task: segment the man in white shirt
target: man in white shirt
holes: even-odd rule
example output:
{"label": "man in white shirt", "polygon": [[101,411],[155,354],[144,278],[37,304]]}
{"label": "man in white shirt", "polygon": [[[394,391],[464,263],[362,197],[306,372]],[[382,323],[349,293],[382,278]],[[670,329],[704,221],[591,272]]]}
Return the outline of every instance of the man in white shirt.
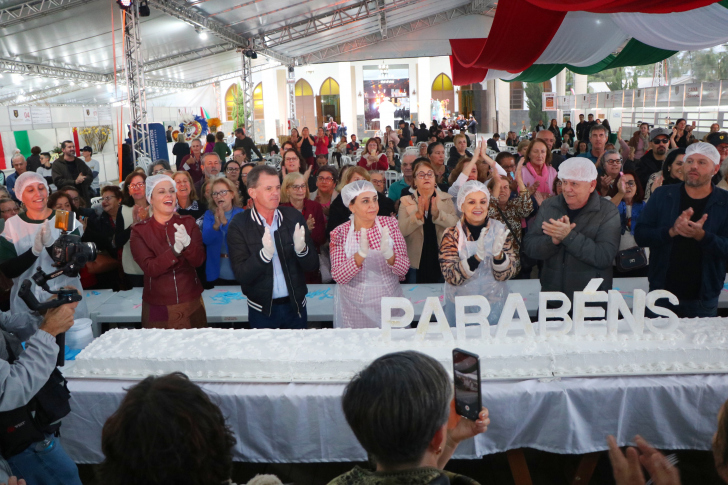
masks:
{"label": "man in white shirt", "polygon": [[100,163],[96,160],[91,158],[93,151],[90,146],[85,146],[81,151],[82,156],[84,161],[91,170],[93,175],[93,181],[91,187],[92,196],[99,196],[100,185],[99,183]]}

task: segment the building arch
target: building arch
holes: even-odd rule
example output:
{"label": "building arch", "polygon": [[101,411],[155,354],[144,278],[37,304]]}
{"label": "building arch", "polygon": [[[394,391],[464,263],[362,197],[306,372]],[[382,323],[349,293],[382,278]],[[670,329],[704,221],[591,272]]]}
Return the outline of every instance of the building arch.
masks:
{"label": "building arch", "polygon": [[315,107],[315,98],[313,90],[310,84],[304,79],[300,79],[296,82],[294,92],[295,90],[296,115],[299,125],[299,133],[301,128],[309,125],[313,126],[317,123]]}
{"label": "building arch", "polygon": [[432,84],[432,99],[437,100],[441,102],[446,101],[443,105],[443,116],[447,116],[447,114],[452,114],[457,108],[455,105],[454,87],[451,79],[446,73],[440,73],[435,78]]}
{"label": "building arch", "polygon": [[263,90],[262,83],[258,83],[253,90],[253,120],[264,120],[264,105]]}
{"label": "building arch", "polygon": [[340,88],[338,82],[329,76],[323,82],[320,88],[320,93],[317,105],[319,107],[317,120],[318,120],[317,128],[327,123],[329,117],[333,118],[337,123],[341,123],[340,112]]}
{"label": "building arch", "polygon": [[225,97],[225,105],[226,121],[233,121],[232,115],[238,93],[238,87],[237,83],[233,83],[226,92]]}

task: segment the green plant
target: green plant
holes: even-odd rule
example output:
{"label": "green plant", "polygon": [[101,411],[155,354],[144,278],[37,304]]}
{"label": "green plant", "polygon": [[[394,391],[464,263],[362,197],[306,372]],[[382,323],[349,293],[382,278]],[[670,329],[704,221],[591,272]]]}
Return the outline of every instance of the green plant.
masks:
{"label": "green plant", "polygon": [[238,82],[231,116],[234,122],[234,129],[237,129],[239,127],[245,127],[246,121],[249,117],[251,113],[246,113],[242,86]]}
{"label": "green plant", "polygon": [[543,87],[541,83],[525,83],[524,92],[527,98],[527,104],[529,112],[529,118],[532,130],[535,128],[539,121],[543,121],[547,127],[549,120],[547,115],[542,108],[542,99]]}

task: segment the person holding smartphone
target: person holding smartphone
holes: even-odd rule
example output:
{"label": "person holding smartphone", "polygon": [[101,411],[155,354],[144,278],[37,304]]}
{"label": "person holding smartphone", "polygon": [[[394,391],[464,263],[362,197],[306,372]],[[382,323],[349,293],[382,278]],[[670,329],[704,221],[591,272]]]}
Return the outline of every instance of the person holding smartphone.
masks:
{"label": "person holding smartphone", "polygon": [[[433,483],[439,478],[447,479],[446,483],[472,485],[477,483],[468,477],[445,471],[445,467],[460,443],[487,431],[490,421],[487,408],[482,407],[475,421],[455,415],[451,406],[453,395],[453,384],[443,366],[432,357],[413,351],[389,353],[377,359],[353,378],[344,390],[342,406],[346,419],[355,436],[370,458],[371,468],[358,466],[331,481],[329,485],[392,483],[406,483],[410,485],[423,485]],[[448,426],[450,422],[456,423],[454,427]]]}

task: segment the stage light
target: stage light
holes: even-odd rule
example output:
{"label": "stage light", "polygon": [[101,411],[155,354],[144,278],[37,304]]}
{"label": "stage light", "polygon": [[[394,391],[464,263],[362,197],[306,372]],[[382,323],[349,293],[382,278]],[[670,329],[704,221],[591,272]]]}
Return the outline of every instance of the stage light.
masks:
{"label": "stage light", "polygon": [[132,0],[117,0],[117,2],[122,9],[127,10],[131,7],[132,4]]}
{"label": "stage light", "polygon": [[206,40],[208,36],[206,31],[198,27],[195,29],[198,34],[200,39],[202,40]]}
{"label": "stage light", "polygon": [[250,58],[251,59],[257,59],[257,53],[251,49],[249,49],[243,52],[245,56]]}
{"label": "stage light", "polygon": [[150,9],[148,5],[148,1],[146,0],[142,0],[139,5],[139,16],[142,17],[149,17],[150,15]]}

